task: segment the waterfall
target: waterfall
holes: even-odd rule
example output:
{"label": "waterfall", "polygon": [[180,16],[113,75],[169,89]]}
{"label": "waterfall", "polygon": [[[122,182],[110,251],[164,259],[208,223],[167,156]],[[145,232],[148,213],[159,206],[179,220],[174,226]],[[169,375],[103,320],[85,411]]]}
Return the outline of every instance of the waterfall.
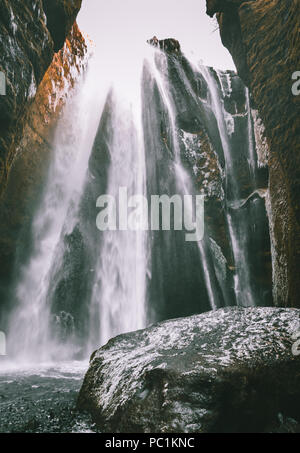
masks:
{"label": "waterfall", "polygon": [[[99,62],[95,61],[90,64],[89,74],[79,85],[76,93],[68,104],[56,131],[53,147],[54,155],[40,205],[32,222],[32,242],[31,253],[21,270],[19,279],[16,284],[14,304],[16,308],[11,317],[9,329],[9,355],[25,362],[66,360],[88,356],[93,349],[118,334],[146,327],[146,284],[148,252],[146,232],[112,231],[101,233],[96,230],[96,199],[103,193],[116,197],[121,187],[126,188],[128,197],[132,195],[145,195],[146,188],[145,161],[142,125],[140,80],[142,63],[139,59],[135,68],[135,80],[125,80],[132,85],[127,94],[119,77],[109,80],[109,74],[104,74],[104,81],[98,91]],[[105,143],[98,154],[98,140],[105,136]],[[98,169],[97,159],[103,160]]]}
{"label": "waterfall", "polygon": [[[151,68],[154,79],[157,84],[162,100],[167,112],[169,121],[170,133],[170,141],[173,152],[173,158],[171,164],[176,193],[180,194],[183,196],[197,193],[193,184],[192,179],[184,167],[181,158],[180,147],[178,137],[178,132],[176,122],[176,107],[172,98],[168,67],[168,59],[165,53],[160,53],[156,55],[155,64]],[[199,274],[202,271],[210,309],[216,309],[218,306],[218,296],[212,283],[212,276],[209,270],[209,266],[205,251],[205,247],[200,240],[197,244],[199,255],[198,260]],[[193,211],[193,207],[191,205],[188,210]],[[201,301],[199,301],[199,309],[201,309]],[[168,188],[168,191],[173,189]]]}
{"label": "waterfall", "polygon": [[[66,311],[62,311],[57,315],[53,316],[51,312],[51,297],[56,269],[60,271],[65,245],[63,240],[73,229],[78,217],[78,210],[88,164],[89,153],[95,136],[95,130],[101,107],[101,98],[95,101],[95,92],[87,89],[88,85],[96,83],[93,74],[80,83],[72,99],[68,104],[58,125],[53,144],[54,155],[40,204],[33,220],[31,253],[26,264],[22,267],[16,287],[14,304],[16,308],[11,317],[8,336],[9,346],[9,352],[12,357],[18,357],[18,361],[44,361],[52,358],[56,360],[69,354],[69,348],[74,349],[74,320],[71,314]],[[61,348],[53,334],[53,324],[60,324],[61,329],[67,329],[70,333],[68,348]]]}
{"label": "waterfall", "polygon": [[[254,235],[262,229],[265,221],[262,206],[252,194],[260,193],[256,183],[255,145],[248,93],[240,81],[238,87],[242,86],[243,112],[229,112],[224,101],[231,101],[233,75],[227,72],[217,72],[203,66],[195,67],[183,56],[170,55],[146,45],[141,54],[130,60],[129,73],[113,67],[106,71],[98,62],[92,62],[88,73],[78,85],[76,92],[68,102],[57,128],[53,145],[53,158],[40,203],[32,221],[32,242],[29,256],[17,274],[8,340],[9,355],[17,360],[34,361],[62,360],[86,357],[97,347],[116,335],[146,327],[151,322],[198,313],[228,305],[252,306],[257,304],[263,289],[253,290],[253,259],[250,255]],[[203,195],[208,211],[204,240],[197,242],[186,242],[184,231],[121,230],[99,231],[96,225],[98,196],[105,194],[118,201],[120,190],[127,189],[127,196],[143,196],[150,200],[152,195]],[[211,159],[214,169],[199,177],[199,160]],[[202,149],[203,136],[209,144],[210,157]],[[219,211],[215,221],[220,223],[215,229],[211,213],[216,207]],[[237,175],[242,168],[246,175],[243,188]],[[219,173],[218,182],[205,180],[214,172]],[[249,211],[253,217],[253,225],[249,224]],[[241,156],[235,151],[242,143]],[[190,142],[196,143],[197,151],[193,150]],[[191,205],[187,207],[192,214],[195,208]]]}
{"label": "waterfall", "polygon": [[[249,220],[246,211],[232,211],[229,207],[227,210],[227,220],[236,270],[234,278],[235,282],[235,292],[238,305],[245,306],[256,306],[255,294],[251,279],[249,267],[250,260],[248,254],[248,230]],[[210,96],[210,107],[215,117],[217,122],[225,158],[227,199],[227,206],[240,200],[242,196],[239,185],[237,181],[238,167],[239,163],[234,161],[234,156],[232,152],[231,140],[231,136],[234,131],[234,122],[232,116],[224,109],[224,100],[220,95],[217,80],[213,76],[211,71],[205,66],[199,67],[201,73],[208,84]],[[252,127],[249,93],[245,88],[247,105],[246,112],[248,123],[247,122],[248,138],[247,145],[248,155],[246,154],[248,165],[251,172],[249,179],[249,185],[254,191],[256,165],[257,165],[254,153],[253,126]],[[218,79],[224,98],[231,90],[230,78],[219,71],[216,72]]]}
{"label": "waterfall", "polygon": [[[147,233],[143,231],[134,231],[104,231],[99,250],[99,254],[95,267],[95,277],[91,300],[92,318],[100,320],[91,331],[91,344],[104,344],[112,337],[120,333],[132,331],[145,327],[146,323],[146,309],[145,305],[146,295],[147,253]],[[108,143],[110,154],[110,166],[108,172],[107,194],[117,200],[120,188],[126,189],[126,196],[144,196],[146,192],[145,160],[140,106],[136,106],[136,111],[131,104],[121,106],[115,95],[111,105],[112,111],[111,120],[108,126]]]}

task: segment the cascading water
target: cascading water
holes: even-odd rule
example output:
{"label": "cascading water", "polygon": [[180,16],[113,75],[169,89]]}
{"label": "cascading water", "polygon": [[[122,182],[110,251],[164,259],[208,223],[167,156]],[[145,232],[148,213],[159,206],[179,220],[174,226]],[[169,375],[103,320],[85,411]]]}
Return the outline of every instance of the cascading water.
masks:
{"label": "cascading water", "polygon": [[[248,222],[247,215],[240,213],[236,218],[233,213],[228,210],[227,217],[235,263],[236,272],[235,279],[235,291],[238,304],[242,306],[255,306],[255,300],[249,274],[249,259],[247,255],[247,226]],[[226,171],[227,181],[226,183],[228,194],[227,202],[230,203],[240,199],[241,195],[236,179],[236,175],[239,170],[235,164],[231,151],[230,141],[232,132],[232,117],[228,114],[224,114],[224,107],[218,93],[216,80],[212,76],[208,69],[202,66],[202,73],[208,84],[211,96],[211,107],[216,118],[219,129],[226,165]],[[253,175],[255,165],[253,155],[253,141],[252,139],[253,133],[248,119],[248,132],[249,142],[247,147],[250,151],[248,160]],[[225,79],[227,86],[224,86],[224,79],[220,73],[217,73],[224,95],[229,88],[228,78]],[[249,100],[248,93],[247,94],[247,100]]]}
{"label": "cascading water", "polygon": [[[15,309],[11,317],[8,346],[10,357],[27,361],[63,360],[88,356],[92,350],[118,334],[145,327],[149,322],[197,313],[237,303],[245,306],[258,304],[260,293],[253,290],[251,260],[249,254],[254,232],[247,222],[250,208],[257,231],[265,221],[256,200],[246,198],[258,188],[255,184],[256,166],[249,98],[244,88],[244,113],[228,113],[223,103],[231,97],[232,76],[203,67],[195,68],[181,55],[168,54],[146,45],[142,52],[130,66],[130,74],[118,73],[112,89],[109,76],[94,94],[101,73],[97,65],[91,65],[90,74],[78,87],[78,92],[68,104],[56,132],[54,157],[40,205],[33,220],[31,253],[21,271],[15,290]],[[185,231],[98,231],[96,225],[97,210],[96,201],[100,195],[107,194],[117,200],[121,188],[127,188],[127,196],[175,195],[204,194],[209,211],[204,239],[200,242],[185,242]],[[203,130],[218,153],[211,152],[211,159],[217,162],[215,171],[220,173],[221,187],[216,190],[203,181],[199,181],[198,168],[203,157],[201,142],[195,153],[187,144],[190,140],[198,143]],[[246,158],[246,197],[236,178],[240,166],[232,148],[243,142],[243,154]],[[222,233],[215,236],[211,212],[215,205],[225,219],[219,229]],[[240,119],[239,136],[233,128]],[[220,166],[224,158],[224,171]]]}
{"label": "cascading water", "polygon": [[[65,351],[58,346],[57,339],[53,335],[53,324],[63,324],[71,330],[75,327],[71,313],[61,312],[59,316],[52,317],[50,300],[55,270],[61,263],[64,250],[63,238],[72,230],[76,220],[88,162],[89,153],[97,125],[95,121],[99,107],[83,88],[92,81],[89,77],[85,83],[80,83],[77,93],[67,107],[57,129],[53,147],[55,152],[43,196],[32,225],[32,251],[27,263],[21,269],[20,280],[17,284],[15,294],[15,311],[12,316],[9,328],[9,346],[10,355],[24,361],[47,360],[51,358],[59,358]],[[74,340],[71,335],[70,341]]]}
{"label": "cascading water", "polygon": [[[193,129],[192,133],[196,135],[201,128],[206,130],[220,158],[224,160],[224,194],[223,209],[233,261],[235,298],[238,305],[247,306],[266,304],[266,291],[257,280],[254,268],[257,264],[255,253],[259,250],[258,245],[262,243],[262,236],[269,242],[264,231],[266,226],[264,202],[260,198],[265,189],[259,189],[259,184],[257,180],[258,170],[249,94],[248,90],[233,73],[217,71],[199,64],[194,65],[187,62],[179,64],[177,60],[170,71],[174,80],[174,86],[180,80],[182,95],[178,95],[179,90],[178,86],[173,89],[180,124],[181,121],[186,123],[187,111],[190,110],[189,128]],[[230,297],[228,289],[219,278],[210,286],[209,282],[214,275],[210,266],[208,273],[210,279],[206,281],[208,288],[212,286],[214,291],[218,282],[222,292],[222,305],[227,304]],[[207,255],[211,254],[208,244],[212,237],[200,244],[206,259],[202,260],[206,269],[211,261]],[[215,307],[220,306],[214,293]],[[189,97],[191,101],[182,100]],[[184,116],[182,121],[179,116]]]}
{"label": "cascading water", "polygon": [[[234,130],[234,122],[232,117],[224,108],[224,102],[219,94],[217,82],[210,71],[205,66],[200,66],[200,70],[208,85],[211,98],[210,101],[210,106],[216,118],[217,122],[224,154],[226,167],[226,175],[227,205],[227,219],[235,265],[235,292],[238,305],[245,306],[255,306],[257,303],[254,290],[251,283],[251,278],[249,268],[248,243],[249,239],[248,234],[249,219],[246,211],[235,211],[229,208],[242,197],[240,188],[237,182],[237,175],[239,171],[238,165],[238,161],[234,161],[234,157],[232,152],[231,137]],[[249,183],[250,186],[254,191],[256,163],[254,155],[253,132],[248,89],[245,89],[246,93],[247,106],[246,113],[248,121],[247,125],[248,133],[248,138],[247,145],[248,155],[246,154],[249,170],[250,168]],[[217,71],[218,80],[224,96],[230,93],[231,87],[229,77]]]}
{"label": "cascading water", "polygon": [[[180,153],[180,148],[178,138],[176,122],[176,108],[173,102],[170,88],[168,68],[168,61],[165,54],[160,54],[155,61],[157,61],[159,70],[154,68],[153,72],[165,105],[167,109],[169,117],[171,132],[171,140],[174,157],[174,176],[177,192],[175,193],[180,193],[183,197],[191,194],[195,195],[196,191],[190,176],[183,166]],[[211,309],[216,309],[218,306],[218,296],[211,281],[212,277],[209,271],[209,266],[204,245],[202,241],[198,241],[197,244],[200,253],[199,272],[202,267],[203,276]],[[193,206],[189,206],[190,211],[193,211]]]}
{"label": "cascading water", "polygon": [[[110,338],[120,333],[132,331],[145,327],[146,323],[146,309],[145,305],[146,295],[147,253],[147,235],[145,231],[134,231],[105,231],[102,235],[98,259],[95,266],[95,278],[91,301],[92,319],[100,320],[91,330],[91,345],[106,343]],[[141,113],[138,106],[120,104],[115,94],[111,103],[111,120],[108,125],[108,143],[110,155],[110,164],[108,172],[106,193],[120,203],[119,196],[119,190],[126,190],[126,199],[135,196],[144,196],[146,191],[145,159],[141,123]],[[120,206],[124,209],[128,206]]]}
{"label": "cascading water", "polygon": [[[145,195],[145,161],[141,121],[140,86],[136,80],[134,89],[124,95],[118,79],[104,81],[100,95],[97,90],[98,62],[92,62],[88,77],[77,88],[78,93],[67,107],[57,130],[54,146],[55,154],[42,200],[32,224],[33,240],[31,256],[21,270],[21,277],[16,286],[15,297],[16,308],[11,317],[8,346],[10,355],[25,362],[60,360],[88,356],[93,349],[117,334],[146,327],[146,283],[148,250],[146,232],[112,231],[101,233],[96,230],[96,199],[103,193],[116,197],[121,187],[126,188],[128,198],[132,195]],[[139,78],[141,64],[139,60],[135,69]],[[99,136],[106,142],[97,149]],[[99,171],[97,164],[98,160],[102,160]],[[93,210],[92,217],[89,209]]]}

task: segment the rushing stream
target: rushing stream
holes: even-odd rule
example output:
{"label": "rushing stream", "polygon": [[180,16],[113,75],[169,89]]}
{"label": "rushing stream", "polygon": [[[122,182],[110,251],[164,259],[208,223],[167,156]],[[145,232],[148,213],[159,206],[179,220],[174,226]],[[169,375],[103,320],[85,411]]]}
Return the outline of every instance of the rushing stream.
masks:
{"label": "rushing stream", "polygon": [[[49,430],[59,430],[59,416],[49,414],[42,401],[47,398],[61,399],[67,408],[73,407],[83,374],[83,369],[73,361],[87,359],[93,350],[118,334],[143,328],[153,322],[202,312],[230,305],[252,306],[268,304],[268,290],[264,282],[256,280],[261,271],[256,262],[256,255],[267,229],[267,220],[262,193],[258,184],[254,133],[248,92],[234,72],[222,72],[188,62],[184,56],[170,55],[145,45],[144,53],[136,58],[136,65],[131,67],[129,88],[119,72],[112,83],[99,87],[99,67],[94,61],[69,101],[56,130],[53,159],[38,208],[32,221],[30,254],[17,271],[8,332],[6,371],[1,375],[0,416],[9,408],[14,429],[25,429],[16,413],[17,404],[26,407],[27,396],[34,392],[34,403],[39,415],[26,417],[26,430],[44,428],[44,417],[49,417]],[[128,196],[138,195],[150,199],[152,195],[184,196],[201,194],[205,200],[205,233],[202,241],[186,242],[185,231],[151,231],[144,228],[137,231],[99,231],[96,226],[97,198],[105,193],[118,200],[121,188],[126,188]],[[81,424],[68,416],[68,430],[91,430],[84,420]],[[19,392],[22,385],[22,401],[12,401]],[[28,372],[12,371],[22,366],[29,366]],[[6,422],[1,421],[3,431],[11,429]],[[40,365],[49,361],[57,364],[50,367]],[[210,144],[205,148],[203,140]]]}

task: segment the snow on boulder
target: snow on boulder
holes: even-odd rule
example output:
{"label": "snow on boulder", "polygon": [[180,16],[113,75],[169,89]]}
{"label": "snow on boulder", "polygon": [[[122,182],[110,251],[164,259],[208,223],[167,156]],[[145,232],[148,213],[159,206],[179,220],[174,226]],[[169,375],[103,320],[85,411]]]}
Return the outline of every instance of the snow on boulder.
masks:
{"label": "snow on boulder", "polygon": [[143,330],[118,336],[92,355],[90,365],[79,395],[78,408],[91,414],[102,432],[126,433],[139,432],[152,433],[269,432],[300,429],[300,361],[295,343],[300,327],[300,310],[271,308],[228,308],[195,316],[160,323]]}

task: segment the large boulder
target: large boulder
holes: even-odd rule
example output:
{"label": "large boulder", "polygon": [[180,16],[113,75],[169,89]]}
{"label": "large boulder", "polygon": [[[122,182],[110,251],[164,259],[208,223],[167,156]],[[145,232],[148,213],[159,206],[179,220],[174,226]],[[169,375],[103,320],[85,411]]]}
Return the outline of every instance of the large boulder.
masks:
{"label": "large boulder", "polygon": [[105,346],[94,353],[79,396],[78,409],[91,413],[102,432],[191,433],[228,432],[251,432],[298,431],[300,418],[300,362],[295,341],[300,327],[300,310],[267,308],[229,308],[191,317],[164,322],[136,332],[122,335],[113,339]]}

